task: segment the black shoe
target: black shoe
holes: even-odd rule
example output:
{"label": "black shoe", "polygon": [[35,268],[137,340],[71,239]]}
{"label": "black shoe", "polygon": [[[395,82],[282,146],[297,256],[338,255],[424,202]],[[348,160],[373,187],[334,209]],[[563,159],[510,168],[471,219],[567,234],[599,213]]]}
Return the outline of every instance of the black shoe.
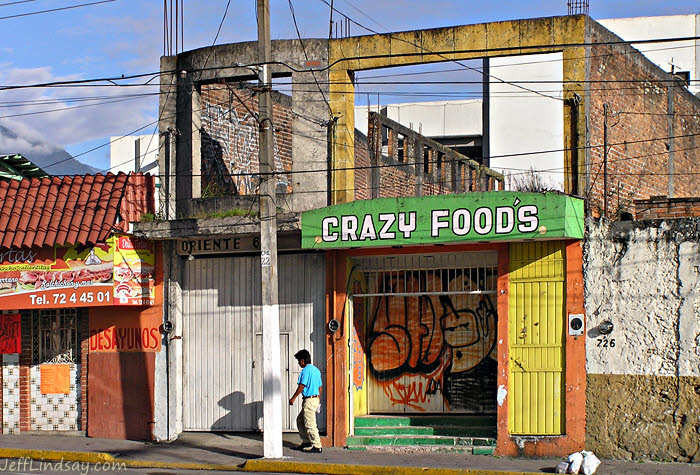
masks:
{"label": "black shoe", "polygon": [[323,448],[310,446],[303,449],[301,449],[305,452],[312,453],[321,453]]}
{"label": "black shoe", "polygon": [[313,446],[312,445],[310,442],[302,442],[297,448],[297,450],[305,450]]}

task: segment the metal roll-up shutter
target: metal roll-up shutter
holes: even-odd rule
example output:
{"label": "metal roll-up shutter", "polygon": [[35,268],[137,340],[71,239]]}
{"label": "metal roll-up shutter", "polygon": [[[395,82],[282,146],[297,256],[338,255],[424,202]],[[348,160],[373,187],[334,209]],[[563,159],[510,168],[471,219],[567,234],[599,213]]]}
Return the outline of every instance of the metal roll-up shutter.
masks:
{"label": "metal roll-up shutter", "polygon": [[[262,326],[260,256],[236,256],[231,257],[199,258],[185,261],[183,278],[183,421],[185,430],[218,431],[237,431],[260,430],[262,426]],[[308,348],[325,379],[325,260],[322,254],[290,254],[279,256],[280,351],[282,378],[283,430],[296,430],[295,421],[299,408],[288,406],[289,391],[295,390],[299,369],[292,355],[301,348]],[[325,428],[325,416],[319,416],[319,427]]]}

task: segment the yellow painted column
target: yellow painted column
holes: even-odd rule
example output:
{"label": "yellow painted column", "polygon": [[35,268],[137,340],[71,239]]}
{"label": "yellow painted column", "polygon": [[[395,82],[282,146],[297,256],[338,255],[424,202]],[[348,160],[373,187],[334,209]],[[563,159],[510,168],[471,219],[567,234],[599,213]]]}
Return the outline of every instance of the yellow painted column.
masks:
{"label": "yellow painted column", "polygon": [[331,165],[332,169],[331,188],[332,204],[346,203],[354,200],[354,169],[355,164],[354,131],[355,127],[354,120],[354,85],[352,81],[352,71],[341,69],[330,71],[330,99],[331,111],[334,119],[331,136],[332,144],[332,158]]}

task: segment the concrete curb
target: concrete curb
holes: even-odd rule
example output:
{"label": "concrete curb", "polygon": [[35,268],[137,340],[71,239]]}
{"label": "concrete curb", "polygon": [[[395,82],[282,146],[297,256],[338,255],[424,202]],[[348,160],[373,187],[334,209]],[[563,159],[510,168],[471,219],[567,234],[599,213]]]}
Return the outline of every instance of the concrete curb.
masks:
{"label": "concrete curb", "polygon": [[73,462],[98,463],[111,463],[116,459],[107,453],[91,452],[63,451],[45,450],[0,448],[0,458],[29,458],[37,460],[56,461],[64,460]]}
{"label": "concrete curb", "polygon": [[152,468],[194,470],[231,471],[244,471],[243,465],[229,465],[200,463],[178,462],[164,462],[116,458],[107,453],[99,452],[63,451],[0,448],[0,458],[10,458],[14,459],[27,458],[35,460],[48,461],[55,461],[76,462],[94,464],[106,464],[123,466],[134,468]]}
{"label": "concrete curb", "polygon": [[373,475],[527,475],[536,475],[531,472],[463,469],[453,469],[418,467],[404,467],[373,465],[361,465],[330,463],[321,463],[263,459],[248,460],[243,465],[232,465],[180,462],[164,462],[116,458],[107,453],[97,452],[64,451],[0,448],[0,458],[6,458],[17,459],[26,458],[39,461],[55,461],[74,462],[94,464],[106,464],[136,468],[152,468],[188,470],[232,471],[283,473],[292,473],[346,475],[362,474]]}
{"label": "concrete curb", "polygon": [[489,470],[416,467],[369,465],[361,465],[326,463],[312,463],[293,461],[257,459],[246,461],[243,467],[245,471],[258,472],[287,473],[322,474],[337,475],[352,475],[356,474],[379,475],[470,475],[537,475],[530,472],[521,472]]}

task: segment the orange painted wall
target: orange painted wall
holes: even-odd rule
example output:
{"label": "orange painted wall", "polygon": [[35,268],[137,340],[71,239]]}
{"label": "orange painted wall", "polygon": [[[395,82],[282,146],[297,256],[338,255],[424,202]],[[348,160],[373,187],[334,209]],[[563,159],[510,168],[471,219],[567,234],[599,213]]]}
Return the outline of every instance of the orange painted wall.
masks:
{"label": "orange painted wall", "polygon": [[326,330],[326,366],[327,402],[326,406],[327,435],[321,438],[323,446],[345,446],[348,432],[348,416],[347,381],[349,377],[347,359],[348,332],[346,318],[347,314],[346,265],[346,258],[337,251],[328,251],[326,255],[326,272],[327,280],[326,303],[326,329],[329,321],[334,318],[340,322],[340,329],[334,333]]}
{"label": "orange painted wall", "polygon": [[[153,426],[154,352],[133,352],[89,353],[87,359],[88,375],[87,379],[88,407],[88,417],[87,434],[91,437],[144,440],[151,438]],[[90,308],[88,318],[93,319],[101,326],[117,325],[126,320],[130,322],[152,322],[158,320],[162,321],[163,309],[163,255],[161,243],[155,242],[155,305],[147,307],[112,307]]]}

